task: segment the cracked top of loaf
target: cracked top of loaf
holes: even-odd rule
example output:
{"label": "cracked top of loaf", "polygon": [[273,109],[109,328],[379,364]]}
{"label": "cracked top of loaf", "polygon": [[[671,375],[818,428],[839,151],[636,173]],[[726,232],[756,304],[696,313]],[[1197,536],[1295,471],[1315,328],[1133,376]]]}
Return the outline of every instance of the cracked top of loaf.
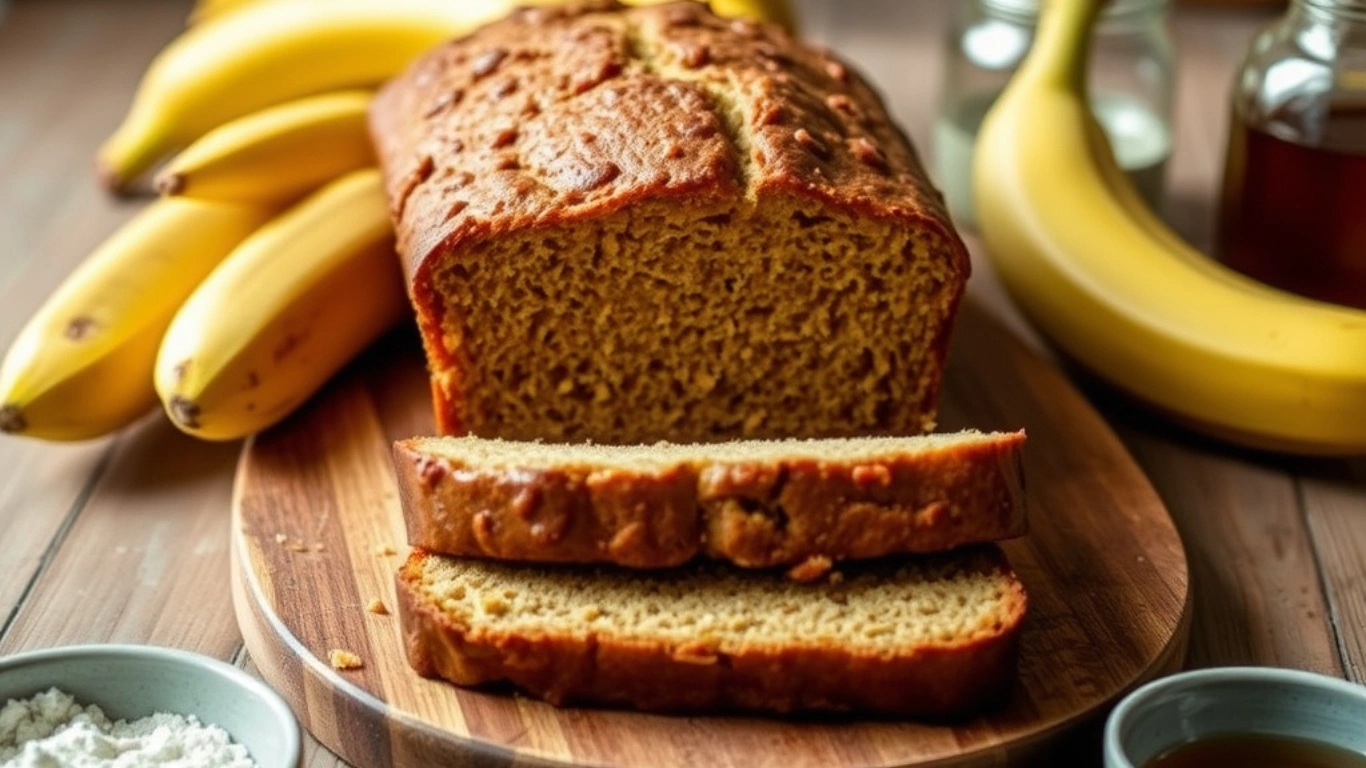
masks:
{"label": "cracked top of loaf", "polygon": [[371,121],[429,369],[438,432],[508,438],[617,443],[916,433],[934,428],[940,377],[955,310],[969,271],[967,254],[910,146],[866,83],[831,55],[797,42],[777,26],[722,19],[695,1],[644,7],[597,2],[569,7],[525,9],[429,52],[375,97]]}
{"label": "cracked top of loaf", "polygon": [[515,231],[595,218],[642,200],[756,197],[776,190],[807,197],[866,216],[900,220],[937,231],[955,247],[956,266],[966,275],[969,259],[914,151],[871,88],[851,68],[826,51],[795,41],[778,26],[719,18],[695,2],[629,8],[616,2],[592,2],[570,7],[527,8],[429,53],[378,95],[371,116],[407,272],[419,292],[425,260],[451,246]]}

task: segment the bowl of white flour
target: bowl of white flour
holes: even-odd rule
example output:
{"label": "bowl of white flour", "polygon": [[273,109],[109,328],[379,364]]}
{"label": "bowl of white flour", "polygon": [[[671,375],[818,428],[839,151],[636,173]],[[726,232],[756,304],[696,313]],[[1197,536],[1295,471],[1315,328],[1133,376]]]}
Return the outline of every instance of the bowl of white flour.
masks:
{"label": "bowl of white flour", "polygon": [[89,645],[34,651],[0,658],[0,768],[297,768],[302,760],[298,722],[281,696],[255,677],[223,661],[181,650],[151,646]]}

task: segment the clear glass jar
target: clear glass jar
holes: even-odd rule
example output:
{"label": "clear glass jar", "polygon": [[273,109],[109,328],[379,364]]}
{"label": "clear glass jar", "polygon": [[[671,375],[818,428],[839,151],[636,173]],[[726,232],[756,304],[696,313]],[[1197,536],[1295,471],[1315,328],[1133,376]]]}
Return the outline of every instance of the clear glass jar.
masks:
{"label": "clear glass jar", "polygon": [[1366,309],[1366,0],[1293,0],[1282,19],[1261,32],[1253,41],[1234,83],[1217,250],[1220,258],[1230,266],[1260,280],[1299,294]]}
{"label": "clear glass jar", "polygon": [[[1168,0],[1110,0],[1095,30],[1088,75],[1093,109],[1108,134],[1119,161],[1154,208],[1160,206],[1172,137],[1172,107],[1174,84],[1173,45],[1167,22]],[[946,58],[937,120],[932,141],[933,171],[957,224],[973,226],[971,171],[974,140],[985,114],[1023,59],[1033,41],[1040,0],[960,0],[946,41]]]}

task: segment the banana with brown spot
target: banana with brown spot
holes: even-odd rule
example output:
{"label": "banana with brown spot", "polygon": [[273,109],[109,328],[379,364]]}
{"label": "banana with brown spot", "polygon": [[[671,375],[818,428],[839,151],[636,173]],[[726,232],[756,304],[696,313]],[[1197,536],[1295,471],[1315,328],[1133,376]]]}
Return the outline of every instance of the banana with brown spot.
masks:
{"label": "banana with brown spot", "polygon": [[269,208],[168,198],[151,203],[106,240],[66,278],[17,335],[0,366],[0,431],[49,440],[80,440],[98,437],[120,429],[150,411],[157,403],[150,376],[159,343],[175,312],[201,281],[230,251],[272,215]]}
{"label": "banana with brown spot", "polygon": [[155,368],[155,388],[168,415],[182,431],[209,440],[232,440],[265,429],[292,413],[353,357],[408,315],[408,306],[379,172],[369,168],[340,177],[272,220],[230,254],[190,297],[173,320],[162,343]]}

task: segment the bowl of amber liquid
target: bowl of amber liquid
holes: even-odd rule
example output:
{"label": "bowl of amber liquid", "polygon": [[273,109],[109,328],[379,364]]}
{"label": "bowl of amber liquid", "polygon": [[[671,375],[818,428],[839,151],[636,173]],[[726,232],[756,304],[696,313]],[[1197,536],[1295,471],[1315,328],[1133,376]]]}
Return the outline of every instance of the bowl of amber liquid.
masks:
{"label": "bowl of amber liquid", "polygon": [[1366,768],[1366,686],[1314,673],[1286,669],[1253,667],[1222,667],[1180,673],[1148,683],[1129,694],[1115,707],[1105,725],[1104,762],[1106,768]]}

